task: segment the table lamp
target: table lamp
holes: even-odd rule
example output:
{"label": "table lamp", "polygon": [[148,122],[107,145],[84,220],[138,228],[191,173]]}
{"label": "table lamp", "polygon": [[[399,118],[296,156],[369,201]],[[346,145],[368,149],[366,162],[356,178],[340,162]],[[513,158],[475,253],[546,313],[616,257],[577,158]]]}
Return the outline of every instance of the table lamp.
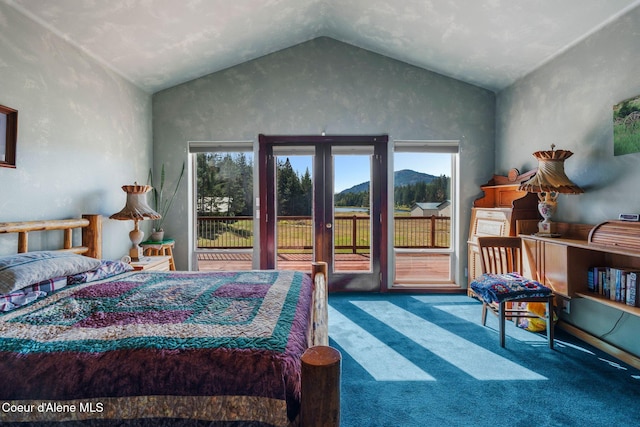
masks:
{"label": "table lamp", "polygon": [[538,161],[538,169],[535,175],[530,179],[520,185],[519,190],[528,192],[537,193],[539,198],[538,209],[543,219],[538,225],[538,234],[544,235],[556,233],[555,225],[551,219],[557,207],[557,199],[560,194],[579,194],[584,192],[581,188],[572,182],[566,175],[564,169],[564,161],[574,154],[570,151],[566,150],[555,150],[555,145],[552,143],[550,151],[538,151],[532,154]]}
{"label": "table lamp", "polygon": [[122,190],[127,194],[126,204],[122,210],[110,216],[111,219],[122,220],[134,220],[134,229],[128,234],[132,244],[129,255],[132,260],[137,262],[142,256],[142,249],[139,244],[143,241],[144,232],[139,229],[138,221],[149,219],[160,219],[161,215],[156,212],[147,205],[145,194],[153,188],[148,185],[139,185],[135,182],[134,185],[126,185],[122,186]]}

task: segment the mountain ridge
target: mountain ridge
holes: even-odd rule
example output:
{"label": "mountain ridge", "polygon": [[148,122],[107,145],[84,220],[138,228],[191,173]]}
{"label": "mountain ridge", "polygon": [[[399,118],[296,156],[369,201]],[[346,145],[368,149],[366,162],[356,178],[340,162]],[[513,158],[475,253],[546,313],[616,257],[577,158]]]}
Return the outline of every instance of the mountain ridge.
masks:
{"label": "mountain ridge", "polygon": [[[395,187],[400,187],[408,185],[412,185],[421,182],[430,183],[437,176],[408,169],[399,170],[394,172],[394,179]],[[367,181],[353,186],[336,194],[360,193],[364,191],[368,191],[370,183],[371,182]]]}

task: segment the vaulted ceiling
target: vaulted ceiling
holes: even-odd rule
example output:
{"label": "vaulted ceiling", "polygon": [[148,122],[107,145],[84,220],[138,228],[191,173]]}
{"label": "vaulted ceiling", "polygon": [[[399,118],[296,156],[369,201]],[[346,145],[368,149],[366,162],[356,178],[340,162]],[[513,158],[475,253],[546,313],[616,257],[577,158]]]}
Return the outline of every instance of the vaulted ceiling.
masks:
{"label": "vaulted ceiling", "polygon": [[67,40],[146,91],[152,93],[321,36],[325,36],[497,92],[529,73],[618,17],[640,4],[640,0],[308,0],[2,0]]}

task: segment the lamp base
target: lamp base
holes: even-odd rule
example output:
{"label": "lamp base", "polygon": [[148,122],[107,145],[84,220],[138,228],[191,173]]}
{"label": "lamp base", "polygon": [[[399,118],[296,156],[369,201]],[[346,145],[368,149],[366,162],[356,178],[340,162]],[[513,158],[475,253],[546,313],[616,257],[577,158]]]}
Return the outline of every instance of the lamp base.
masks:
{"label": "lamp base", "polygon": [[538,234],[552,234],[556,232],[555,224],[551,220],[551,219],[557,207],[557,198],[559,194],[554,192],[543,192],[538,194],[539,199],[538,210],[541,215],[543,220],[538,223]]}
{"label": "lamp base", "polygon": [[556,234],[557,230],[556,225],[554,222],[547,220],[543,220],[538,223],[538,234],[544,235],[549,234]]}
{"label": "lamp base", "polygon": [[133,246],[132,246],[129,253],[129,257],[130,257],[132,261],[139,261],[143,256],[143,252],[142,248],[138,245],[137,244]]}
{"label": "lamp base", "polygon": [[129,233],[129,237],[131,241],[132,245],[129,256],[131,257],[132,261],[138,261],[142,258],[143,254],[143,250],[139,245],[142,241],[144,236],[144,232],[140,230],[138,224],[138,220],[134,220],[134,229]]}

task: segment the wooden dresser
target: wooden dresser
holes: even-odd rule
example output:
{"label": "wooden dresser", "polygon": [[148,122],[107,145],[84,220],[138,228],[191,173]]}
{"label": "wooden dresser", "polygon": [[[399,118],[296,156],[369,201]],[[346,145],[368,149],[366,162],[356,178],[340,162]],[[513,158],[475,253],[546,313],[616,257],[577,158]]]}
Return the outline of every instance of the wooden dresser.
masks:
{"label": "wooden dresser", "polygon": [[472,209],[468,243],[468,285],[481,274],[481,263],[477,245],[477,236],[517,236],[516,224],[517,220],[539,219],[539,215],[537,210],[538,198],[536,194],[518,190],[520,184],[535,174],[535,169],[524,174],[520,174],[514,169],[506,176],[495,175],[487,184],[481,186],[485,196],[475,200]]}

